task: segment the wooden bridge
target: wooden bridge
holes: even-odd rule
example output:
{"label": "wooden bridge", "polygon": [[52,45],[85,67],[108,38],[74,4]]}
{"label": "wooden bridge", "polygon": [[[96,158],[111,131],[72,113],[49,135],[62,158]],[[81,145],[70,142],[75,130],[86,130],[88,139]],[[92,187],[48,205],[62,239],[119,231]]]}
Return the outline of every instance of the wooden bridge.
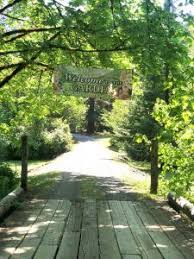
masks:
{"label": "wooden bridge", "polygon": [[169,217],[169,212],[149,201],[137,201],[99,200],[92,200],[88,199],[80,201],[58,200],[34,200],[34,199],[25,203],[7,218],[0,229],[0,259],[27,259],[31,258],[38,259],[74,259],[78,258],[93,259],[136,259],[147,258],[151,259],[164,258],[169,259],[190,258],[194,258],[194,254],[192,248],[192,233],[183,228],[178,224],[176,219],[177,215],[173,217]]}

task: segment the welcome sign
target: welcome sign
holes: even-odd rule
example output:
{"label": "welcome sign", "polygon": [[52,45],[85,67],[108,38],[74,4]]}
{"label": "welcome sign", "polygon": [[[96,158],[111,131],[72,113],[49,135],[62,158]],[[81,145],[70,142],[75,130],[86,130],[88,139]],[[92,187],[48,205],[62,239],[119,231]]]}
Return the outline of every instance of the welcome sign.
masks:
{"label": "welcome sign", "polygon": [[61,93],[67,95],[75,95],[85,97],[95,97],[112,98],[127,99],[131,96],[132,92],[132,70],[113,70],[109,69],[87,68],[80,68],[69,66],[61,65],[57,65],[54,71],[53,80],[54,88],[57,93]]}

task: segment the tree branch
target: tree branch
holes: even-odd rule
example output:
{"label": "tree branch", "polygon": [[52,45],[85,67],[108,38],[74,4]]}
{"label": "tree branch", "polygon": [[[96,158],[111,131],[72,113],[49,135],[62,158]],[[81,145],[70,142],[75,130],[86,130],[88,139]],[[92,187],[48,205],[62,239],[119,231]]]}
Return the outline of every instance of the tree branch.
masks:
{"label": "tree branch", "polygon": [[62,45],[52,44],[52,43],[48,45],[49,50],[50,48],[59,49],[66,51],[73,52],[84,52],[89,53],[106,52],[122,51],[126,51],[130,49],[129,47],[122,47],[118,46],[114,48],[106,49],[90,49],[74,48],[70,48]]}
{"label": "tree branch", "polygon": [[127,51],[131,49],[131,47],[116,47],[108,49],[89,49],[75,48],[71,48],[61,45],[53,44],[49,44],[49,45],[37,48],[32,48],[17,50],[9,50],[11,51],[0,52],[0,56],[5,56],[11,54],[23,53],[28,52],[39,51],[43,52],[50,51],[50,49],[60,49],[69,52],[76,52],[91,53],[106,52],[123,51]]}
{"label": "tree branch", "polygon": [[2,8],[0,10],[0,15],[2,13],[9,8],[22,1],[24,0],[14,0],[13,2],[8,4]]}
{"label": "tree branch", "polygon": [[27,64],[24,63],[19,65],[18,66],[13,72],[12,70],[12,73],[4,78],[0,83],[0,88],[1,88],[7,83],[17,74],[26,67]]}
{"label": "tree branch", "polygon": [[26,20],[16,17],[15,17],[11,15],[2,13],[1,15],[2,15],[11,19],[20,21],[24,21],[25,23]]}
{"label": "tree branch", "polygon": [[[20,65],[27,64],[29,64],[28,62],[18,62],[20,63],[15,63],[7,65],[1,66],[0,67],[0,71],[6,70],[12,68],[16,67]],[[53,70],[53,67],[43,63],[39,62],[31,62],[30,64],[35,65],[41,66],[47,68],[49,70]]]}
{"label": "tree branch", "polygon": [[1,38],[6,38],[4,37],[10,36],[14,34],[21,34],[26,33],[24,34],[36,32],[50,31],[62,29],[62,27],[49,27],[47,28],[41,28],[25,29],[19,29],[5,32],[5,33],[1,35]]}
{"label": "tree branch", "polygon": [[31,49],[27,48],[29,49],[16,50],[12,50],[3,52],[0,52],[0,56],[5,56],[11,54],[23,53],[33,51],[39,50],[41,48],[36,49],[38,48],[34,49],[36,48],[29,48]]}
{"label": "tree branch", "polygon": [[12,68],[16,67],[25,63],[26,62],[20,62],[18,63],[12,64],[1,66],[0,67],[0,71],[1,71]]}
{"label": "tree branch", "polygon": [[[29,62],[23,62],[22,64],[22,62],[18,65],[16,69],[14,70],[0,82],[0,88],[1,88],[6,84],[15,76],[21,71],[26,68],[29,64],[33,63],[34,59],[35,61],[41,53],[42,52],[41,49],[31,57],[28,61]],[[48,42],[51,41],[57,37],[60,33],[61,32],[58,32],[56,33],[51,37],[50,38],[48,41]]]}
{"label": "tree branch", "polygon": [[8,40],[4,40],[4,43],[8,43],[20,38],[25,37],[23,36],[27,35],[27,33],[23,33],[18,35],[14,37],[13,37]]}

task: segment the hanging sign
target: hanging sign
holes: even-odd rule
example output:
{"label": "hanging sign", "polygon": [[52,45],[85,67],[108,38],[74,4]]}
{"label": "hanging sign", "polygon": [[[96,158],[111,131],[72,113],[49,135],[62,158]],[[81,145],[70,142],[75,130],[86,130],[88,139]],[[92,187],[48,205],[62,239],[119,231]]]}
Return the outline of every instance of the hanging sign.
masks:
{"label": "hanging sign", "polygon": [[54,89],[56,93],[60,93],[66,95],[73,95],[85,97],[98,97],[109,98],[109,99],[113,98],[123,99],[127,99],[131,96],[132,92],[132,70],[114,70],[108,69],[86,68],[80,68],[69,66],[61,65],[57,65],[54,71],[53,80]]}

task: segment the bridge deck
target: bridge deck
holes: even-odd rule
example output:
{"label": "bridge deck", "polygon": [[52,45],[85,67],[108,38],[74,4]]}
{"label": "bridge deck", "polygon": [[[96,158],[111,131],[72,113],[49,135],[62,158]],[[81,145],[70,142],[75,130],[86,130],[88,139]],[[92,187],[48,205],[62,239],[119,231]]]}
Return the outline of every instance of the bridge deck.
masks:
{"label": "bridge deck", "polygon": [[61,259],[81,258],[90,259],[134,259],[147,258],[151,259],[164,258],[169,259],[190,258],[194,258],[194,254],[192,248],[192,239],[187,233],[181,231],[161,208],[149,204],[145,202],[119,201],[113,200],[105,201],[87,200],[83,201],[53,200],[33,200],[26,205],[19,208],[8,217],[0,229],[0,258],[25,259],[31,258],[40,259],[50,259],[54,258]]}

